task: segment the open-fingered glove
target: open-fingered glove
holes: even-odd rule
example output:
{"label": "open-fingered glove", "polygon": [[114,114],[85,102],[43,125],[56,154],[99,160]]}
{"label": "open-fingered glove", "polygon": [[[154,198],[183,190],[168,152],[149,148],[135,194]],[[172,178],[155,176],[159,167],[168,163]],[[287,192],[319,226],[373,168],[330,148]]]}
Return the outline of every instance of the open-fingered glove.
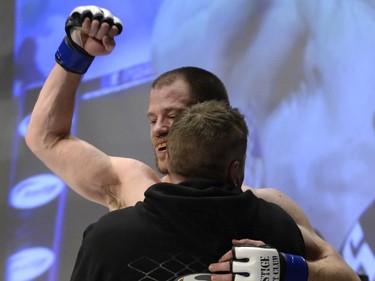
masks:
{"label": "open-fingered glove", "polygon": [[287,254],[279,252],[274,248],[267,246],[258,247],[242,246],[238,247],[236,246],[232,248],[233,260],[231,263],[231,271],[233,274],[233,280],[236,281],[308,281],[308,268],[307,263],[303,257],[297,255]]}
{"label": "open-fingered glove", "polygon": [[121,20],[117,17],[113,16],[111,12],[103,8],[95,6],[79,6],[72,11],[66,21],[65,28],[66,35],[55,54],[56,62],[62,66],[66,70],[74,73],[83,74],[87,71],[95,57],[89,54],[84,48],[81,36],[81,30],[83,21],[88,17],[91,21],[95,20],[99,21],[99,27],[102,23],[106,23],[111,27],[115,25],[118,31],[117,36],[122,32],[123,28]]}

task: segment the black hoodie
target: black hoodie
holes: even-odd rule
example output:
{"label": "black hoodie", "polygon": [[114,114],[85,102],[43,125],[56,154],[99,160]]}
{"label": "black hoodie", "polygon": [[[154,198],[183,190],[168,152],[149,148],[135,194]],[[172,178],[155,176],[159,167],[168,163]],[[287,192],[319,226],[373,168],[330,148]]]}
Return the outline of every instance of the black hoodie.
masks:
{"label": "black hoodie", "polygon": [[177,277],[190,273],[207,272],[207,267],[210,263],[215,262],[232,247],[231,240],[245,238],[260,240],[276,248],[282,252],[305,256],[305,249],[303,240],[300,230],[291,218],[279,207],[256,197],[251,191],[243,192],[238,188],[230,184],[208,180],[196,179],[183,182],[177,185],[169,183],[158,183],[150,187],[145,193],[145,199],[134,206],[108,213],[86,229],[80,250],[78,254],[71,281],[116,281],[127,280],[131,281],[140,280],[173,280]]}

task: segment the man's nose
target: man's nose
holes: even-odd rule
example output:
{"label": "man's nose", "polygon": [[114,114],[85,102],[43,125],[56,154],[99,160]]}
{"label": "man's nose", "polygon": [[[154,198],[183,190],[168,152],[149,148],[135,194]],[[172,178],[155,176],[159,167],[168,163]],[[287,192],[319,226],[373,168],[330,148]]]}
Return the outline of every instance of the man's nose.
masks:
{"label": "man's nose", "polygon": [[154,127],[153,129],[154,133],[154,135],[158,136],[162,136],[167,134],[169,130],[169,125],[167,123],[163,122],[157,122]]}

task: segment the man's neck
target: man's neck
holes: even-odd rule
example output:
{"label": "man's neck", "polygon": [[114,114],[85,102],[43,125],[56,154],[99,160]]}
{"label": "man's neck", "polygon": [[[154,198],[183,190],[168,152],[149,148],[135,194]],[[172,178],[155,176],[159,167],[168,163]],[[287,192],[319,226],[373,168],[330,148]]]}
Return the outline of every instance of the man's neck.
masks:
{"label": "man's neck", "polygon": [[161,178],[161,182],[165,182],[177,184],[181,182],[186,180],[186,178],[180,175],[172,174],[169,174],[165,175],[165,176]]}

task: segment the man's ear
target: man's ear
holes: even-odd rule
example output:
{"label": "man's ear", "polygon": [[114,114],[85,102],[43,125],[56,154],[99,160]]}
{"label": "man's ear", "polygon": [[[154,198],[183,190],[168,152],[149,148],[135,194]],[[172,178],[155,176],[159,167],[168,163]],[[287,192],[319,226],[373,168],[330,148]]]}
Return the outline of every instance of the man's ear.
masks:
{"label": "man's ear", "polygon": [[234,184],[236,187],[240,187],[242,186],[243,176],[243,170],[240,161],[236,160],[232,162],[231,163],[229,167],[229,178],[230,182]]}

